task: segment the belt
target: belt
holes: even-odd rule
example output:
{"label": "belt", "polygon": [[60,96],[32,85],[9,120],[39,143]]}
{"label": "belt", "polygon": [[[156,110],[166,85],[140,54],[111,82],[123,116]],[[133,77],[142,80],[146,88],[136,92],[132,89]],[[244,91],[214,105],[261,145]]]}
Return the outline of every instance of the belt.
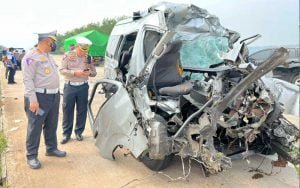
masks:
{"label": "belt", "polygon": [[41,88],[35,88],[35,90],[37,93],[52,94],[57,94],[59,92],[59,88],[55,89],[51,89]]}
{"label": "belt", "polygon": [[67,81],[66,80],[66,84],[68,84],[74,86],[78,86],[82,85],[86,83],[88,83],[88,81],[79,82]]}

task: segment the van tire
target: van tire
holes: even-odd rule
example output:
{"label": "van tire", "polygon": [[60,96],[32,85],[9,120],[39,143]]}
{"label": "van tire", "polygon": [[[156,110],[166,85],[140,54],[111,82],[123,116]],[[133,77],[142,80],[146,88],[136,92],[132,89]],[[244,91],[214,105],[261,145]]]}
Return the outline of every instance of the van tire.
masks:
{"label": "van tire", "polygon": [[298,86],[300,86],[300,73],[298,72],[294,73],[294,74],[290,76],[290,82]]}
{"label": "van tire", "polygon": [[160,171],[166,168],[170,165],[172,160],[174,156],[173,154],[167,156],[162,160],[154,160],[149,158],[149,154],[148,153],[146,154],[141,158],[141,162],[150,169],[154,171]]}

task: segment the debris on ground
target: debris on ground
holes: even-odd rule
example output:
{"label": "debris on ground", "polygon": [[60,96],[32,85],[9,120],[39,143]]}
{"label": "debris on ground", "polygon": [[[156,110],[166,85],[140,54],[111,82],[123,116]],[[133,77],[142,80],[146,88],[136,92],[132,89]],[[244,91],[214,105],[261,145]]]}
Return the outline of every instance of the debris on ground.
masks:
{"label": "debris on ground", "polygon": [[253,175],[252,178],[253,179],[259,179],[264,177],[263,174],[257,173]]}

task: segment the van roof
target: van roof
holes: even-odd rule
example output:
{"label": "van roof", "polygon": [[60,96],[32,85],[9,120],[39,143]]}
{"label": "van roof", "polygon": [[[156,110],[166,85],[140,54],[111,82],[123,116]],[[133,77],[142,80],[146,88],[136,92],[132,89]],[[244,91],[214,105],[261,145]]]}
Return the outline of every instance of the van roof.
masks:
{"label": "van roof", "polygon": [[133,17],[122,20],[116,23],[118,24],[115,25],[119,25],[126,24],[132,22],[133,22],[133,18],[131,18]]}
{"label": "van roof", "polygon": [[165,29],[161,27],[163,27],[166,25],[165,20],[164,14],[162,11],[159,11],[148,14],[140,18],[141,19],[134,20],[131,18],[120,21],[115,25],[111,34],[114,35],[118,35],[127,34],[132,32],[137,31],[142,28],[146,25],[149,25],[161,28],[161,29]]}

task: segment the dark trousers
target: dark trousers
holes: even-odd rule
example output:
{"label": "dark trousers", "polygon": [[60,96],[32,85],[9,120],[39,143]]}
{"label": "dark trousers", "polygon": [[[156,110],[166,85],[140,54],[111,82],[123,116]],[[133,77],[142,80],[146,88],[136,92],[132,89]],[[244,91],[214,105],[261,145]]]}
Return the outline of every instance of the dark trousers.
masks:
{"label": "dark trousers", "polygon": [[29,110],[29,98],[25,97],[24,101],[25,105],[25,110],[28,120],[27,136],[26,140],[27,158],[28,159],[36,158],[38,155],[38,148],[39,148],[41,132],[43,131],[46,148],[47,152],[57,149],[57,133],[58,118],[59,110],[60,94],[45,94],[37,93],[37,97],[39,104],[39,108],[45,112],[37,115]]}
{"label": "dark trousers", "polygon": [[5,77],[7,79],[8,79],[9,67],[6,66]]}
{"label": "dark trousers", "polygon": [[22,70],[21,63],[21,61],[17,60],[17,65],[16,69]]}
{"label": "dark trousers", "polygon": [[9,74],[8,77],[8,83],[14,83],[14,82],[15,70],[16,72],[15,68],[11,67],[8,67]]}
{"label": "dark trousers", "polygon": [[74,113],[75,105],[76,103],[76,117],[75,134],[81,135],[83,132],[85,128],[87,113],[88,92],[89,86],[86,82],[85,84],[84,84],[80,86],[73,86],[69,84],[65,84],[64,86],[63,107],[63,135],[69,137],[70,137],[73,129]]}

